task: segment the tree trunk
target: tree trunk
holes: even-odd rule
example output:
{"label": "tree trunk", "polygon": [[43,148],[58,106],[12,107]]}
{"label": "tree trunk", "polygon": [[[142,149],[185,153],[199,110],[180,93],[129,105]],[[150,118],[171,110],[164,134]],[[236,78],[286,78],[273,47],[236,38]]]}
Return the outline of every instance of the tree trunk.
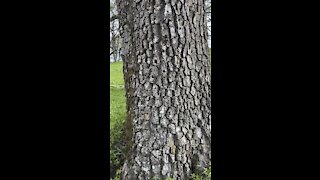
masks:
{"label": "tree trunk", "polygon": [[176,179],[189,179],[191,172],[211,165],[211,90],[210,65],[208,53],[207,34],[204,0],[117,0],[120,19],[120,32],[123,44],[123,50],[121,54],[124,64],[124,73],[127,104],[127,127],[129,152],[123,168],[122,178],[126,180],[143,179],[164,179],[168,177]]}

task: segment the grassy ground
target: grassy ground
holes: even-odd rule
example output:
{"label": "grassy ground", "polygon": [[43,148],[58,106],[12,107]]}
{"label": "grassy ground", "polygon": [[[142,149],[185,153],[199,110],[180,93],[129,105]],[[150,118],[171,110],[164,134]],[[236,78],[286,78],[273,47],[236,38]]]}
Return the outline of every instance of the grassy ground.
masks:
{"label": "grassy ground", "polygon": [[110,85],[122,85],[124,84],[123,73],[123,63],[121,62],[115,62],[110,64]]}
{"label": "grassy ground", "polygon": [[116,121],[124,121],[125,119],[126,106],[125,99],[125,92],[123,87],[119,87],[119,85],[123,85],[124,83],[122,69],[122,64],[121,62],[117,62],[115,63],[111,63],[110,66],[110,116],[110,129],[111,129]]}

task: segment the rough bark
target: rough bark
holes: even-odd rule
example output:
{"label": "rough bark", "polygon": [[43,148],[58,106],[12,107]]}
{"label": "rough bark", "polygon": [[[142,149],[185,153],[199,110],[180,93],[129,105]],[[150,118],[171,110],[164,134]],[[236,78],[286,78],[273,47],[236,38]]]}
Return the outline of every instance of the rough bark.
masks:
{"label": "rough bark", "polygon": [[189,179],[191,172],[195,169],[207,167],[211,162],[211,85],[207,38],[207,31],[205,13],[204,0],[118,0],[117,4],[120,16],[120,33],[123,40],[123,50],[121,55],[124,63],[124,73],[127,104],[127,122],[129,153],[123,169],[123,179],[127,180],[142,179],[164,179],[168,177],[176,179]]}

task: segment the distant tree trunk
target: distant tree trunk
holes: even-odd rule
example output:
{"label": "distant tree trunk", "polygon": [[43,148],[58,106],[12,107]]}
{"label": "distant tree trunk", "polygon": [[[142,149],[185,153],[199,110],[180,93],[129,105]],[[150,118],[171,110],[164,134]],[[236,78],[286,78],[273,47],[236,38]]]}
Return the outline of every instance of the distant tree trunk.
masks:
{"label": "distant tree trunk", "polygon": [[110,33],[111,31],[111,37],[110,46],[112,50],[112,53],[114,61],[115,63],[118,59],[119,43],[119,38],[120,38],[116,31],[117,31],[116,25],[114,21],[111,24]]}
{"label": "distant tree trunk", "polygon": [[124,74],[127,104],[127,124],[128,144],[130,148],[123,170],[123,179],[127,180],[156,178],[163,179],[170,177],[176,179],[189,179],[191,172],[195,169],[204,168],[211,165],[211,95],[210,63],[208,54],[207,33],[204,0],[116,0],[120,17],[120,32],[123,44],[121,54],[124,65]]}
{"label": "distant tree trunk", "polygon": [[118,42],[118,38],[115,34],[111,35],[113,36],[111,42],[111,46],[113,54],[112,53],[114,61],[115,62],[117,62],[118,58],[118,51],[119,47],[117,46],[119,46]]}

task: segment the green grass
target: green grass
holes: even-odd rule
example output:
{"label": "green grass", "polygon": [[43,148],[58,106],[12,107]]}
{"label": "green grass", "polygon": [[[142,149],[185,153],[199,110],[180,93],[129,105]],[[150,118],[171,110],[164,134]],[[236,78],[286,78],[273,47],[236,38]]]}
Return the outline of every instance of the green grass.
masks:
{"label": "green grass", "polygon": [[112,128],[115,122],[118,121],[123,121],[125,120],[126,108],[125,96],[125,92],[123,88],[110,87],[110,128]]}
{"label": "green grass", "polygon": [[110,64],[110,129],[112,128],[116,121],[125,121],[126,107],[125,92],[123,87],[117,87],[124,84],[122,66],[122,62],[116,62]]}
{"label": "green grass", "polygon": [[123,72],[123,63],[121,62],[115,62],[110,64],[110,85],[114,86],[115,85],[124,85]]}

